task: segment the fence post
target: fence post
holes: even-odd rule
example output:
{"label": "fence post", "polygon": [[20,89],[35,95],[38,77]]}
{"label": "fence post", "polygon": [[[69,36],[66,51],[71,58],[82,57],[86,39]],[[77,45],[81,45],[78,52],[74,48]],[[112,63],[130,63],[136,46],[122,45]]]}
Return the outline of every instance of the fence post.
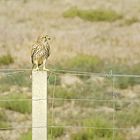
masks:
{"label": "fence post", "polygon": [[45,71],[32,71],[32,140],[47,140],[47,72]]}

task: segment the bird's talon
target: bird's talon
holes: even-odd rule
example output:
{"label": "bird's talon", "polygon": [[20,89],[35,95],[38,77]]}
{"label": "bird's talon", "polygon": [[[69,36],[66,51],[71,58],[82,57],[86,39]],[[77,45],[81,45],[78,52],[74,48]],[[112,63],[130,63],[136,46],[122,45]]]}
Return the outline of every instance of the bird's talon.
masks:
{"label": "bird's talon", "polygon": [[33,69],[33,71],[39,71],[39,68],[35,68],[37,69]]}
{"label": "bird's talon", "polygon": [[43,70],[49,72],[51,70],[44,68],[43,69]]}

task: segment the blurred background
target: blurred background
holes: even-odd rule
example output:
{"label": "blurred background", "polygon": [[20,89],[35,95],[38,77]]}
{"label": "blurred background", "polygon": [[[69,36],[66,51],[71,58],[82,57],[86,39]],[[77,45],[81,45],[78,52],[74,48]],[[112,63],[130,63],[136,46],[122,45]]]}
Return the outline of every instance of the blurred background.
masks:
{"label": "blurred background", "polygon": [[[140,102],[140,46],[139,48],[140,40],[140,1],[138,0],[51,0],[0,0],[0,7],[0,66],[1,70],[0,75],[0,105],[0,140],[31,140],[31,79],[29,78],[31,71],[31,49],[32,45],[40,34],[45,33],[49,34],[52,38],[50,42],[51,48],[51,55],[48,60],[47,65],[49,69],[87,72],[87,75],[78,75],[65,72],[50,75],[49,80],[48,95],[50,99],[48,108],[49,112],[49,125],[83,126],[94,127],[98,129],[89,128],[85,129],[72,127],[65,128],[59,127],[49,129],[49,139],[52,140],[124,140],[140,140],[140,112],[139,108]],[[108,73],[111,71],[116,74],[129,75],[133,76],[121,76],[112,81],[112,77],[108,77],[97,75],[91,75],[90,72],[95,73]],[[26,128],[15,128],[18,126],[30,126]],[[52,98],[61,98],[61,100],[52,101]],[[19,69],[30,69],[27,71],[19,71]],[[52,94],[55,86],[55,95]],[[7,69],[15,69],[12,72]],[[87,100],[78,100],[86,98]],[[114,127],[119,129],[113,130]],[[20,101],[16,100],[24,99]],[[88,100],[93,99],[95,101]]]}

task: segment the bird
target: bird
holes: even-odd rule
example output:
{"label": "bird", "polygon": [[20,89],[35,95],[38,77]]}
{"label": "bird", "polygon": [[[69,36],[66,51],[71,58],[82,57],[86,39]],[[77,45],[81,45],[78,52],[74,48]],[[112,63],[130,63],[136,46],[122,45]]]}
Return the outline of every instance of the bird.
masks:
{"label": "bird", "polygon": [[49,71],[46,67],[46,63],[48,58],[50,55],[50,46],[48,40],[49,40],[51,39],[49,35],[47,34],[43,34],[41,35],[40,35],[32,46],[31,54],[32,68],[33,70],[37,70],[37,71],[39,70],[39,66],[43,65],[43,70]]}

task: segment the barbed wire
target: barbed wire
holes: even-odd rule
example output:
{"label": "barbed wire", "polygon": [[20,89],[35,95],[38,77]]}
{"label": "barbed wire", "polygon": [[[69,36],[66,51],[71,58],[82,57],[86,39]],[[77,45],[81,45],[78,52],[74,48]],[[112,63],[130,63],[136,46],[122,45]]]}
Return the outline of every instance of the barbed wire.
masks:
{"label": "barbed wire", "polygon": [[[115,90],[115,84],[114,86],[115,81],[113,79],[117,77],[127,77],[140,78],[140,75],[135,75],[119,74],[115,74],[111,71],[110,71],[107,73],[99,73],[83,72],[77,71],[61,70],[51,69],[50,72],[50,74],[48,78],[48,82],[49,82],[51,74],[54,74],[55,78],[53,85],[52,97],[44,98],[40,99],[40,98],[37,99],[33,98],[21,99],[0,99],[0,102],[12,102],[16,101],[20,102],[29,101],[44,101],[51,100],[52,102],[52,107],[51,105],[52,111],[52,117],[51,115],[52,120],[52,124],[53,124],[54,120],[54,105],[55,101],[75,101],[99,102],[112,102],[113,104],[113,109],[115,109],[115,103],[117,102],[140,102],[138,99],[132,99],[134,100],[128,99],[119,99],[119,101],[116,99]],[[86,98],[81,98],[75,97],[77,98],[61,98],[55,97],[55,96],[56,76],[62,74],[68,74],[66,73],[73,75],[93,76],[106,77],[112,78],[112,98],[110,99],[104,99]],[[106,127],[85,126],[68,125],[47,125],[29,126],[23,126],[0,128],[0,130],[5,130],[22,129],[27,129],[25,128],[31,129],[35,128],[37,129],[49,127],[48,128],[61,128],[59,127],[66,128],[72,128],[89,129],[96,129],[109,130],[109,129],[113,131],[112,134],[112,139],[114,140],[115,136],[115,130],[132,130],[133,128],[120,128],[115,126],[115,110],[113,113],[113,126],[108,128]],[[16,69],[11,69],[11,72],[8,71],[4,72],[4,71],[0,69],[0,74],[3,73],[7,75],[11,75],[16,73],[15,70]],[[17,73],[29,71],[33,71],[30,69],[19,69],[18,68]],[[53,140],[53,130],[51,129],[51,134]]]}
{"label": "barbed wire", "polygon": [[[116,129],[120,130],[118,129],[123,130],[132,130],[136,129],[133,127],[129,128],[131,127],[126,128],[128,127],[102,127],[88,126],[78,126],[66,125],[68,126],[62,125],[51,125],[49,126],[48,124],[48,127],[58,128],[62,128],[60,127],[65,128],[77,128],[81,129],[79,128],[88,129],[98,129],[105,130],[106,129],[107,130],[112,129],[110,130],[114,129],[118,130]],[[140,128],[136,128],[139,130],[140,130]]]}
{"label": "barbed wire", "polygon": [[[36,129],[43,128],[47,128],[45,127],[52,128],[72,128],[87,129],[95,129],[106,130],[110,130],[108,129],[112,130],[112,129],[116,130],[114,129],[119,130],[133,130],[136,128],[132,127],[102,127],[88,126],[83,126],[69,125],[49,125],[45,126],[45,125],[40,126],[36,126],[28,125],[30,126],[27,125],[25,126],[21,125],[23,126],[10,127],[6,127],[0,128],[0,130],[6,130],[21,129],[25,129],[30,128],[28,129],[34,128],[38,128]],[[137,128],[137,130],[140,130],[140,128]]]}
{"label": "barbed wire", "polygon": [[114,101],[114,99],[96,99],[92,98],[94,99],[90,98],[69,98],[71,99],[67,98],[41,98],[43,99],[39,98],[37,99],[0,99],[0,102],[13,102],[17,101],[17,102],[32,101],[40,101],[49,100],[64,101],[80,101],[95,102],[137,102],[138,103],[139,102],[140,104],[140,101],[137,99],[132,99],[134,100],[130,99],[119,99],[119,101],[117,100]]}
{"label": "barbed wire", "polygon": [[[113,70],[109,70],[108,72],[96,72],[82,71],[74,70],[58,69],[49,69],[49,72],[52,73],[56,74],[57,75],[67,73],[73,75],[77,75],[81,76],[79,75],[88,76],[92,76],[107,77],[129,77],[136,78],[140,78],[140,74],[127,74],[121,73],[123,74],[115,73],[114,74]],[[0,73],[5,74],[11,74],[23,72],[30,71],[32,72],[32,69],[0,69]]]}

